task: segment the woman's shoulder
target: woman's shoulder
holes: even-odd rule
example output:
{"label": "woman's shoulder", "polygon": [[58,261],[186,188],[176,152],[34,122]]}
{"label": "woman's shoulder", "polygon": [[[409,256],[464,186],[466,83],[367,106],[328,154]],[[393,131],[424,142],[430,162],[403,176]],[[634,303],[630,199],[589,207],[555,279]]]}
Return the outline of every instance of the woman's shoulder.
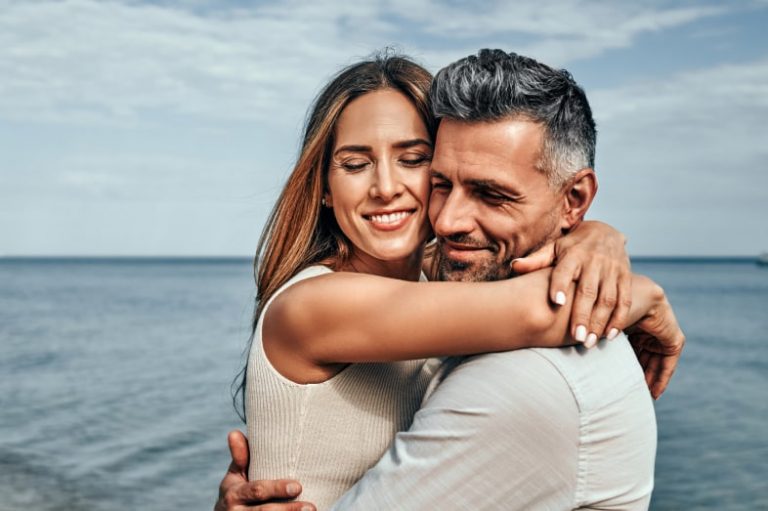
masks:
{"label": "woman's shoulder", "polygon": [[290,278],[275,291],[267,302],[265,307],[263,308],[262,315],[272,303],[277,297],[296,284],[302,281],[326,274],[333,273],[333,270],[323,265],[315,265],[309,266],[299,271]]}
{"label": "woman's shoulder", "polygon": [[318,264],[306,267],[295,274],[285,285],[289,285],[298,281],[329,273],[333,273],[333,270],[323,265]]}

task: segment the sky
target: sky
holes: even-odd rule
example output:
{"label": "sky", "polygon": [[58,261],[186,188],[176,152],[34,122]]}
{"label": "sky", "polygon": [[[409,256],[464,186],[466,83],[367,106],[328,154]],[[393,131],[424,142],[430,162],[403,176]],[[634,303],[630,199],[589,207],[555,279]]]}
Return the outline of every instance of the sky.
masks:
{"label": "sky", "polygon": [[318,90],[340,69],[384,47],[394,47],[434,71],[485,46],[513,51],[570,71],[587,92],[598,127],[596,172],[601,186],[588,218],[605,220],[626,234],[631,255],[754,256],[768,247],[768,0],[700,1],[521,0],[509,1],[406,0],[341,2],[175,0],[160,1],[0,0],[0,255],[169,256],[252,256],[264,222],[295,160],[304,116]]}

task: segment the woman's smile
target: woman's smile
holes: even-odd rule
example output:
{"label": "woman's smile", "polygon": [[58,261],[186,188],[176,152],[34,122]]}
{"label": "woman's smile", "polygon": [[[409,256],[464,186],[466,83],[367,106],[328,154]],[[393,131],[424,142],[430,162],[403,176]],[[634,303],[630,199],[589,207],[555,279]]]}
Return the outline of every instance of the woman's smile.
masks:
{"label": "woman's smile", "polygon": [[396,231],[405,225],[412,217],[416,209],[403,209],[399,210],[387,211],[373,213],[362,216],[376,229],[387,231]]}

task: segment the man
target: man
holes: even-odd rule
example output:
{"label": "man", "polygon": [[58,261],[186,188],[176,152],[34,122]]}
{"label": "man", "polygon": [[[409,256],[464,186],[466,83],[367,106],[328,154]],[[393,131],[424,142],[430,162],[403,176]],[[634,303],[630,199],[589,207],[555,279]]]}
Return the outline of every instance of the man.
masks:
{"label": "man", "polygon": [[[336,505],[333,509],[647,509],[652,488],[656,441],[655,416],[645,380],[629,343],[623,337],[599,343],[599,352],[585,356],[585,348],[530,349],[445,360],[409,430],[398,434],[384,457]],[[484,49],[439,71],[432,88],[433,111],[441,119],[431,168],[432,190],[429,213],[438,242],[436,261],[440,280],[496,280],[512,277],[512,263],[579,226],[598,189],[594,172],[595,128],[586,96],[567,72],[554,70],[526,57]],[[668,340],[669,345],[652,355],[652,369],[673,369],[684,341],[660,289],[657,306],[639,327],[648,334]],[[221,504],[237,504],[234,487],[261,489],[257,499],[294,496],[299,488],[288,482],[261,482],[244,486],[237,467],[247,464],[236,436],[232,438],[234,471],[223,480]]]}

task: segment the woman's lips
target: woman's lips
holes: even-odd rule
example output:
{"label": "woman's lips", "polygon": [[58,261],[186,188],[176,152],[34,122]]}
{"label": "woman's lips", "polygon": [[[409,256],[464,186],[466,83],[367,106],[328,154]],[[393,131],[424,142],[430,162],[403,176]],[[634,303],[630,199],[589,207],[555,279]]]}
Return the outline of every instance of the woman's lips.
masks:
{"label": "woman's lips", "polygon": [[389,231],[397,230],[406,224],[416,210],[397,210],[399,211],[385,212],[379,212],[367,215],[363,215],[366,220],[371,223],[372,226],[378,230]]}

